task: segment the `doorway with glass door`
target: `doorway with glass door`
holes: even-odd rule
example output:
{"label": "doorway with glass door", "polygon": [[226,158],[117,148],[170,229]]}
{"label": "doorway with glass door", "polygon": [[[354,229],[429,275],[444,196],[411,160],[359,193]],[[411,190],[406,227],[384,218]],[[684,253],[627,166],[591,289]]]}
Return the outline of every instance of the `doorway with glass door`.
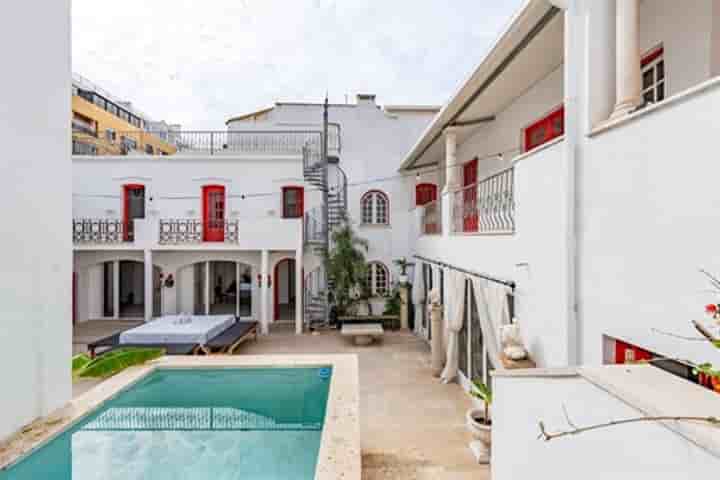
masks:
{"label": "doorway with glass door", "polygon": [[[145,272],[144,263],[136,261],[111,261],[103,263],[103,316],[108,318],[129,319],[143,319],[145,315]],[[156,317],[161,315],[162,290],[161,285],[161,272],[158,266],[153,266],[153,282],[152,315]]]}

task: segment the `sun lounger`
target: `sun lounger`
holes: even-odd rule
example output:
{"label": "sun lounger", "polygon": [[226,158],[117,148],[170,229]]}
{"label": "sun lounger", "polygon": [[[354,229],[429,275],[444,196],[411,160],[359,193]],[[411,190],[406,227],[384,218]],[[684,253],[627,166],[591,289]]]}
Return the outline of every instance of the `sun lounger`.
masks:
{"label": "sun lounger", "polygon": [[258,322],[252,321],[238,321],[230,327],[216,336],[200,347],[200,350],[209,355],[214,353],[227,354],[233,354],[237,347],[246,340],[252,338],[257,339]]}
{"label": "sun lounger", "polygon": [[119,348],[129,347],[150,348],[161,348],[165,349],[167,355],[192,355],[196,353],[199,347],[198,344],[137,344],[126,345],[120,343],[120,332],[117,333],[88,344],[88,351],[91,358],[95,358],[97,353],[97,348],[107,348],[100,354]]}

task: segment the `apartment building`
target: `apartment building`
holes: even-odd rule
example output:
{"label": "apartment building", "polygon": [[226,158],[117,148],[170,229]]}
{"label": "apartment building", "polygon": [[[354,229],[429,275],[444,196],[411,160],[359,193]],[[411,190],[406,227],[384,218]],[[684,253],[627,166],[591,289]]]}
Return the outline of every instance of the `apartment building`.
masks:
{"label": "apartment building", "polygon": [[[642,415],[712,415],[720,403],[707,378],[693,371],[693,365],[705,362],[720,364],[720,352],[699,337],[690,320],[703,320],[713,332],[718,327],[703,316],[703,305],[716,301],[699,269],[720,272],[720,258],[716,251],[718,190],[713,183],[719,169],[711,154],[718,127],[712,116],[720,97],[718,74],[720,12],[716,2],[701,0],[687,2],[623,0],[585,1],[527,0],[501,36],[407,154],[400,169],[408,175],[431,170],[431,180],[442,194],[417,211],[416,269],[415,302],[422,313],[430,287],[442,285],[446,320],[464,309],[462,328],[456,333],[461,384],[477,378],[492,384],[496,396],[493,405],[493,478],[510,479],[545,472],[565,478],[589,473],[601,479],[619,473],[637,478],[685,478],[692,473],[711,474],[720,464],[720,439],[713,427],[679,422],[626,425],[545,443],[538,440],[539,422],[554,431]],[[501,361],[496,328],[510,320],[518,324],[532,361],[540,368],[515,374]],[[450,271],[472,271],[463,288],[447,281]],[[433,333],[425,316],[417,323],[418,333],[429,338]],[[610,367],[650,359],[657,365]]]}
{"label": "apartment building", "polygon": [[73,154],[126,155],[136,153],[155,155],[167,155],[175,153],[177,149],[173,142],[172,131],[179,130],[179,126],[149,120],[145,114],[133,107],[132,103],[120,100],[92,82],[78,74],[73,74],[72,89],[72,126],[73,138],[72,142]]}

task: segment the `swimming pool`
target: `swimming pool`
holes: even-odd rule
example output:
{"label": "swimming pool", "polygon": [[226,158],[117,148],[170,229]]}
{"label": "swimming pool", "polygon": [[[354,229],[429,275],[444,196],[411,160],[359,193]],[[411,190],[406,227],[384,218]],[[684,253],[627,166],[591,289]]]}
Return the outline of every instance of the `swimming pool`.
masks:
{"label": "swimming pool", "polygon": [[46,479],[51,480],[140,479],[175,480],[186,479],[314,479],[316,471],[333,369],[328,367],[155,369],[129,388],[104,403],[70,428],[6,470],[0,472],[0,480]]}

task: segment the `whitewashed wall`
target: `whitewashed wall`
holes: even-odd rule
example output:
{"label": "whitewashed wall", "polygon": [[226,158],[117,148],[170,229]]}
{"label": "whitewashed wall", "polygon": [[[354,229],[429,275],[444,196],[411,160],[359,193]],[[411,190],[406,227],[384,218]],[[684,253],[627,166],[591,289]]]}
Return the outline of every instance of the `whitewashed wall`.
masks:
{"label": "whitewashed wall", "polygon": [[555,432],[569,428],[562,410],[565,406],[572,421],[581,427],[611,420],[638,417],[640,412],[579,376],[557,376],[540,374],[536,377],[494,377],[492,476],[494,480],[525,478],[541,478],[602,480],[611,478],[626,480],[669,480],[712,477],[720,466],[720,460],[657,423],[640,423],[599,430],[546,442],[538,439],[540,421],[544,422],[548,431]]}
{"label": "whitewashed wall", "polygon": [[641,52],[646,52],[658,45],[663,43],[666,72],[666,85],[668,96],[680,92],[710,78],[712,50],[720,49],[720,45],[712,46],[711,37],[713,22],[720,23],[720,18],[713,20],[713,0],[692,0],[680,2],[672,0],[654,0],[641,2],[640,15],[640,44]]}
{"label": "whitewashed wall", "polygon": [[[386,112],[370,100],[354,104],[342,105],[332,104],[329,109],[329,122],[341,124],[342,146],[339,165],[347,174],[350,185],[348,192],[349,215],[359,235],[369,241],[368,260],[382,261],[395,279],[398,272],[392,260],[402,257],[409,257],[415,252],[412,243],[408,241],[408,232],[416,226],[413,210],[415,198],[415,177],[367,183],[371,180],[397,176],[401,160],[433,117],[433,112]],[[315,104],[282,104],[277,105],[260,120],[233,121],[228,124],[229,130],[243,130],[250,127],[259,129],[276,128],[319,128],[322,121],[322,106]],[[390,199],[390,226],[360,226],[360,200],[363,194],[372,189],[383,190]],[[435,180],[434,175],[428,174],[424,180]],[[377,301],[377,308],[381,309],[385,301]]]}
{"label": "whitewashed wall", "polygon": [[0,43],[4,45],[22,45],[22,48],[3,48],[3,63],[6,74],[0,77],[0,91],[4,92],[0,114],[0,129],[4,152],[0,165],[0,201],[6,206],[4,223],[6,228],[0,243],[3,253],[0,274],[0,345],[0,362],[3,380],[0,415],[0,440],[32,420],[64,404],[71,396],[70,364],[71,352],[71,296],[72,282],[70,237],[67,231],[70,219],[70,78],[70,0],[49,2],[30,0],[4,9],[0,30]]}
{"label": "whitewashed wall", "polygon": [[[583,167],[579,187],[579,213],[581,234],[579,291],[582,320],[584,362],[594,364],[602,362],[602,334],[644,338],[646,349],[660,342],[669,343],[652,329],[694,336],[690,320],[703,318],[703,305],[718,299],[706,291],[707,283],[697,270],[703,268],[715,273],[720,272],[720,257],[718,253],[720,194],[717,184],[720,173],[720,164],[714,160],[715,140],[720,132],[715,114],[720,105],[720,88],[715,84],[705,92],[672,104],[667,104],[631,122],[587,139],[584,143]],[[699,350],[693,342],[677,340],[666,346],[673,351],[657,352],[681,358],[696,359]]]}

